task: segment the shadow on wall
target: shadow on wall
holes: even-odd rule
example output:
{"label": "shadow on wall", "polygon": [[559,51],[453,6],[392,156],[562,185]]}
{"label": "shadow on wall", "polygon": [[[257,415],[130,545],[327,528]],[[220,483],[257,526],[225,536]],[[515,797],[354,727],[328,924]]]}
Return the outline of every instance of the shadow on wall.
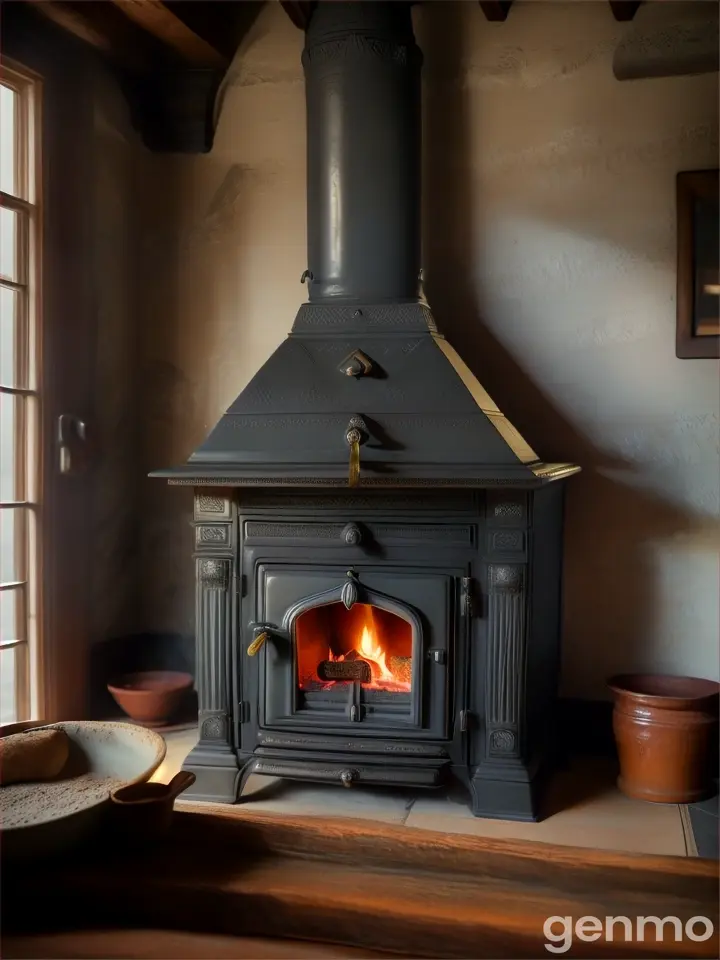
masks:
{"label": "shadow on wall", "polygon": [[[147,199],[155,228],[149,232],[146,255],[148,301],[143,343],[143,372],[145,405],[144,472],[181,463],[215,424],[207,419],[220,381],[237,379],[237,356],[227,345],[228,327],[222,318],[229,313],[236,324],[234,304],[238,297],[237,250],[245,242],[241,199],[253,172],[241,164],[232,164],[217,183],[202,211],[187,201],[197,187],[199,163],[210,164],[210,158],[158,158],[156,179]],[[189,488],[145,477],[143,489],[143,627],[194,634],[193,495]],[[211,417],[218,418],[224,407]]]}
{"label": "shadow on wall", "polygon": [[193,496],[186,487],[169,486],[166,481],[147,477],[151,470],[171,465],[179,457],[178,450],[182,445],[182,431],[197,418],[196,386],[184,372],[182,360],[182,326],[180,322],[180,283],[182,235],[182,179],[184,168],[193,158],[161,156],[154,158],[152,176],[147,178],[145,199],[148,228],[143,239],[144,287],[146,291],[141,339],[142,375],[143,436],[141,496],[142,522],[140,532],[141,554],[141,622],[143,629],[151,631],[178,631],[177,635],[169,632],[161,634],[170,645],[173,636],[194,636],[192,557],[192,526]]}
{"label": "shadow on wall", "polygon": [[[619,667],[653,667],[652,635],[657,586],[647,550],[648,542],[704,534],[704,549],[717,550],[718,533],[707,517],[685,510],[655,495],[634,489],[603,473],[624,470],[631,476],[635,467],[598,448],[562,415],[551,397],[545,393],[493,335],[480,314],[475,279],[484,252],[478,248],[472,177],[469,95],[460,78],[464,40],[461,4],[428,4],[423,7],[420,42],[425,55],[423,209],[423,261],[427,278],[426,291],[439,325],[504,413],[545,461],[576,462],[584,472],[569,480],[566,519],[565,592],[563,675],[578,693],[602,695],[605,670]],[[569,360],[559,357],[559,368]]]}

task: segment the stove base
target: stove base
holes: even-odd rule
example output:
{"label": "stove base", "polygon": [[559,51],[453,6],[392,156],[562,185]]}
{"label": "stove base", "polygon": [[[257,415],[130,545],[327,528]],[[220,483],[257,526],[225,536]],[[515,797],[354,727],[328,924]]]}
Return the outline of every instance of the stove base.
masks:
{"label": "stove base", "polygon": [[184,793],[187,799],[231,804],[251,801],[241,796],[246,783],[252,774],[313,783],[333,783],[347,788],[382,785],[413,789],[437,789],[454,778],[469,790],[471,810],[474,816],[482,818],[528,821],[538,821],[541,795],[545,782],[545,776],[523,777],[521,770],[519,779],[494,779],[476,770],[474,774],[466,767],[453,764],[447,759],[425,759],[422,763],[398,761],[388,763],[387,759],[353,755],[307,756],[301,758],[264,750],[263,754],[237,754],[228,746],[208,746],[200,743],[190,752],[183,765],[183,769],[194,773],[197,781]]}

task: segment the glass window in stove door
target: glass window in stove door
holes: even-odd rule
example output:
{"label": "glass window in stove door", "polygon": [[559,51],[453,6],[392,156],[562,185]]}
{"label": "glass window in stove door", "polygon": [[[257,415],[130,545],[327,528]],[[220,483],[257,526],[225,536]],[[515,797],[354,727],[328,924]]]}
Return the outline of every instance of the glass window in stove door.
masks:
{"label": "glass window in stove door", "polygon": [[357,603],[348,610],[341,601],[307,609],[297,619],[295,626],[298,686],[306,692],[340,689],[352,683],[360,683],[363,690],[408,694],[412,689],[412,628],[410,623],[398,615],[374,605]]}

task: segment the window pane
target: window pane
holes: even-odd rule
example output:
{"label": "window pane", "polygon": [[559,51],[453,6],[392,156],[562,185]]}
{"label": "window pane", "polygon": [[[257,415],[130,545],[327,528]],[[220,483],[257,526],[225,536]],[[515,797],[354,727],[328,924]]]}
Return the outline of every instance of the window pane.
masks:
{"label": "window pane", "polygon": [[[26,508],[7,508],[0,511],[0,582],[6,583],[24,579],[20,565],[20,554],[18,548],[21,544],[20,537],[23,531],[26,518],[25,513]],[[0,591],[4,595],[5,591]]]}
{"label": "window pane", "polygon": [[5,642],[23,638],[18,635],[18,630],[19,626],[18,621],[19,596],[20,588],[6,590],[0,591],[0,640]]}
{"label": "window pane", "polygon": [[17,93],[4,85],[0,85],[0,190],[10,194],[16,194],[16,172],[15,168],[16,150]]}
{"label": "window pane", "polygon": [[0,276],[11,281],[17,281],[18,214],[14,211],[4,207],[0,207]]}
{"label": "window pane", "polygon": [[17,311],[17,291],[0,286],[0,384],[7,386],[19,386],[16,381]]}
{"label": "window pane", "polygon": [[0,393],[0,501],[5,501],[19,499],[17,487],[17,416],[18,404],[22,398],[6,394]]}
{"label": "window pane", "polygon": [[0,650],[0,723],[5,724],[16,722],[17,718],[16,689],[16,656],[17,648]]}

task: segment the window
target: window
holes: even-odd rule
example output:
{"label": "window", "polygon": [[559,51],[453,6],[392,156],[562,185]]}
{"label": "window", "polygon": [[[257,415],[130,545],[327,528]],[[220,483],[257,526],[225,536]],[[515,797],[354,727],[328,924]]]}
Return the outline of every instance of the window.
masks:
{"label": "window", "polygon": [[39,442],[39,245],[40,223],[38,190],[39,150],[38,138],[40,85],[36,77],[23,69],[4,62],[0,68],[0,722],[6,723],[29,718],[38,708],[39,678],[38,593],[39,554],[38,529],[40,447]]}

